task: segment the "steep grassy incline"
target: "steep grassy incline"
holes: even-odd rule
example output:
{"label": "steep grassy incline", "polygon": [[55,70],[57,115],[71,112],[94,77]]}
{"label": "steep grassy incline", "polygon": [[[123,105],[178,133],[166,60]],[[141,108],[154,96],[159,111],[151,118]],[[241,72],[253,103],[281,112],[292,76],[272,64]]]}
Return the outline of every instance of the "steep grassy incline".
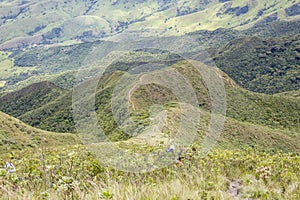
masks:
{"label": "steep grassy incline", "polygon": [[24,88],[18,91],[10,93],[0,98],[0,110],[4,112],[13,116],[18,117],[23,114],[32,110],[34,110],[54,100],[65,92],[64,90],[54,85],[53,83],[45,81],[45,82],[36,83],[27,87]]}
{"label": "steep grassy incline", "polygon": [[75,144],[81,143],[76,135],[67,133],[55,133],[42,130],[32,127],[15,118],[1,112],[0,113],[0,154],[6,154],[13,150],[23,150],[29,148],[41,147],[41,145],[50,146],[54,147]]}
{"label": "steep grassy incline", "polygon": [[[237,149],[241,150],[250,149],[254,149],[259,151],[272,152],[279,152],[277,151],[300,153],[300,134],[292,131],[281,130],[267,127],[246,122],[242,122],[227,116],[222,133],[218,139],[217,137],[216,147],[223,149]],[[180,121],[178,117],[180,114],[180,108],[167,108],[168,112],[168,119],[162,131],[149,134],[147,131],[142,134],[132,138],[126,141],[118,142],[121,148],[127,149],[129,150],[133,148],[139,149],[141,151],[168,143],[174,137],[174,133],[178,130],[178,122]],[[210,120],[210,113],[202,109],[198,109],[201,115],[199,126],[198,134],[195,138],[195,142],[202,145],[204,141],[203,139],[207,133],[208,127]]]}

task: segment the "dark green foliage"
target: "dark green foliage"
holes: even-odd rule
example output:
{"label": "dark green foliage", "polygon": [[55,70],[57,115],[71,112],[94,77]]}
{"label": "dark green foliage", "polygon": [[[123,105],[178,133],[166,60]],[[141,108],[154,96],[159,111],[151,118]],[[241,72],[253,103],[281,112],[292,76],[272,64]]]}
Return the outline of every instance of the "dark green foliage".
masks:
{"label": "dark green foliage", "polygon": [[[274,95],[270,95],[255,93],[241,88],[231,83],[231,80],[226,80],[228,77],[224,81],[225,86],[226,86],[227,116],[235,119],[241,121],[249,122],[254,124],[258,124],[271,127],[272,128],[287,129],[299,132],[300,130],[300,123],[299,119],[300,111],[300,103],[298,99],[294,98],[289,98],[284,96]],[[209,110],[211,106],[211,101],[209,92],[204,84],[200,75],[195,71],[188,67],[189,66],[180,65],[176,68],[192,83],[193,88],[195,88],[196,94],[198,98],[199,103],[202,103],[201,107]]]}
{"label": "dark green foliage", "polygon": [[27,113],[25,113],[21,116],[19,118],[26,123],[32,126],[40,128],[45,130],[57,132],[75,132],[75,128],[73,119],[72,106],[71,108],[72,102],[72,92],[67,92],[66,94],[61,96],[53,101],[37,109]]}
{"label": "dark green foliage", "polygon": [[232,41],[224,47],[219,49],[215,54],[215,58],[214,58],[216,65],[243,87],[252,91],[272,94],[287,91],[296,90],[300,90],[300,69],[299,71],[300,56],[299,47],[300,35],[286,38],[277,38],[266,40],[261,39],[257,37],[244,38]]}
{"label": "dark green foliage", "polygon": [[290,7],[285,9],[286,15],[288,16],[292,16],[299,15],[300,13],[300,4],[298,3],[299,4],[294,4],[294,5]]}
{"label": "dark green foliage", "polygon": [[60,72],[68,70],[73,70],[77,69],[83,65],[86,56],[91,50],[92,46],[99,43],[86,43],[78,45],[64,46],[48,48],[38,48],[31,50],[23,52],[19,50],[10,56],[14,57],[16,67],[17,66],[37,66],[38,73],[49,73]]}
{"label": "dark green foliage", "polygon": [[99,124],[103,130],[110,140],[111,141],[116,141],[125,140],[130,138],[130,136],[125,134],[118,126],[115,121],[113,115],[111,108],[111,98],[113,90],[113,88],[107,88],[97,93],[95,105],[98,119],[99,120]]}
{"label": "dark green foliage", "polygon": [[300,61],[299,44],[299,35],[300,25],[299,21],[281,22],[277,22],[258,24],[253,27],[243,31],[238,31],[227,29],[218,29],[214,31],[198,31],[190,34],[198,38],[199,43],[209,48],[209,52],[214,59],[217,66],[225,72],[241,86],[252,91],[271,94],[287,91],[295,90],[299,90],[300,86],[300,74],[299,65]]}
{"label": "dark green foliage", "polygon": [[45,34],[43,36],[44,43],[50,42],[52,39],[57,38],[61,36],[62,29],[60,28],[53,28],[52,30]]}
{"label": "dark green foliage", "polygon": [[248,12],[249,10],[249,6],[247,5],[242,7],[237,6],[239,7],[232,7],[227,9],[224,13],[225,14],[236,14],[234,15],[239,16]]}
{"label": "dark green foliage", "polygon": [[241,33],[238,31],[230,29],[219,28],[219,29],[212,31],[203,30],[190,33],[187,35],[191,35],[195,37],[199,43],[201,45],[206,48],[216,48],[222,46],[231,41],[239,37]]}
{"label": "dark green foliage", "polygon": [[274,13],[270,15],[265,17],[261,20],[256,23],[257,24],[261,24],[265,25],[266,23],[270,23],[278,20],[278,13],[276,13],[278,12]]}
{"label": "dark green foliage", "polygon": [[37,83],[22,89],[22,90],[16,92],[10,93],[0,98],[0,110],[4,112],[13,116],[18,117],[23,114],[36,109],[54,100],[59,96],[63,94],[64,91],[60,88],[56,86],[52,83],[46,81],[44,82]]}
{"label": "dark green foliage", "polygon": [[[45,130],[57,132],[76,132],[75,124],[73,119],[72,104],[72,91],[68,91],[65,95],[61,95],[60,97],[49,103],[31,112],[25,113],[20,117],[21,120],[31,125]],[[101,79],[100,84],[96,93],[96,99],[95,106],[98,117],[99,122],[104,131],[107,135],[112,141],[117,141],[127,139],[130,137],[123,133],[118,127],[113,118],[111,110],[111,96],[113,88],[108,85],[115,84],[119,77],[118,72],[114,74],[109,74],[105,76]]]}

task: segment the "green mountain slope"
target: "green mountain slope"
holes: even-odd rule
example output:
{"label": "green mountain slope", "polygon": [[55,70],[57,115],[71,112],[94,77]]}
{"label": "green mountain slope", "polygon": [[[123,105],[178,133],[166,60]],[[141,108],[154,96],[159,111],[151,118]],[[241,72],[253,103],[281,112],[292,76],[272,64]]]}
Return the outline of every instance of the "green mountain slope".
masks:
{"label": "green mountain slope", "polygon": [[28,148],[32,148],[41,147],[41,145],[52,147],[68,145],[76,144],[80,143],[80,142],[77,136],[73,134],[63,133],[55,133],[42,130],[32,127],[15,118],[1,112],[0,113],[0,144],[1,154],[8,154],[8,152],[15,150],[23,150]]}
{"label": "green mountain slope", "polygon": [[[222,149],[231,149],[242,150],[249,149],[268,152],[279,152],[277,151],[300,153],[300,137],[299,132],[289,131],[277,129],[246,122],[242,122],[233,118],[227,117],[224,126],[224,128],[216,144],[216,147]],[[161,133],[159,132],[151,135],[147,135],[147,132],[119,143],[121,147],[129,150],[133,148],[139,149],[142,151],[148,148],[159,146],[161,143],[166,144],[170,139],[174,137],[171,133],[175,131],[178,124],[176,124],[176,117],[173,117],[181,111],[173,108],[168,116],[169,118],[166,126]],[[201,117],[201,124],[194,142],[202,145],[204,141],[203,139],[207,131],[210,118],[210,113],[200,109]]]}
{"label": "green mountain slope", "polygon": [[267,93],[276,93],[293,90],[300,90],[300,35],[286,37],[270,39],[266,40],[255,37],[244,38],[236,40],[234,40],[218,50],[215,54],[215,59],[216,65],[243,87],[253,91]]}
{"label": "green mountain slope", "polygon": [[[242,121],[268,126],[272,128],[289,129],[299,133],[300,130],[300,122],[297,116],[299,116],[300,104],[298,99],[279,96],[255,93],[244,89],[240,87],[224,73],[220,72],[222,74],[226,88],[226,93],[227,109],[226,116]],[[202,78],[199,73],[192,68],[189,64],[179,62],[175,68],[179,70],[192,84],[195,89],[199,103],[206,109],[210,109],[210,99],[207,87],[203,85]],[[137,104],[141,104],[141,109],[145,106],[140,99],[136,99]],[[155,90],[149,93],[154,96],[157,95]],[[143,94],[141,93],[139,98],[143,98]]]}
{"label": "green mountain slope", "polygon": [[36,109],[22,114],[18,117],[23,121],[31,125],[45,130],[57,132],[75,132],[72,109],[71,110],[72,96],[72,92],[67,92],[51,102],[40,107]]}

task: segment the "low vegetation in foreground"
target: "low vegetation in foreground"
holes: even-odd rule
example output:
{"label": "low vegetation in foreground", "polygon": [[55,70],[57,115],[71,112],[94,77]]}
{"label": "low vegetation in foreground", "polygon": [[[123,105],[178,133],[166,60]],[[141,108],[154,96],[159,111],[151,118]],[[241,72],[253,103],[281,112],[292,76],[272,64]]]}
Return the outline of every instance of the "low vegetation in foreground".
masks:
{"label": "low vegetation in foreground", "polygon": [[[10,172],[4,168],[0,170],[0,196],[4,199],[173,199],[258,199],[300,199],[300,156],[295,154],[279,152],[271,154],[252,149],[238,150],[215,149],[206,155],[201,156],[201,147],[194,144],[189,149],[185,149],[184,154],[183,165],[179,167],[171,165],[153,172],[141,173],[132,173],[119,171],[109,167],[105,167],[83,146],[79,145],[62,148],[50,148],[42,147],[34,152],[30,151],[14,152],[14,157],[11,161],[15,166],[16,172]],[[1,164],[8,160],[8,158],[2,157]]]}

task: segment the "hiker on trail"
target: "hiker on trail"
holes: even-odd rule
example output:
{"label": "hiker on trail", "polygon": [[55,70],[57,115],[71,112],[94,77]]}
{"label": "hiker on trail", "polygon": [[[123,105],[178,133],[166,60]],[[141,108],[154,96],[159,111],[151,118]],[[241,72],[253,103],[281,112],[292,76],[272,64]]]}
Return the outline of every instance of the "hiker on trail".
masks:
{"label": "hiker on trail", "polygon": [[[175,163],[176,167],[181,167],[179,166],[183,165],[182,158],[184,158],[180,155],[183,153],[184,149],[182,148],[180,148],[180,150],[177,155],[177,158]],[[175,146],[172,144],[167,150],[168,153],[172,153],[174,156],[175,152]]]}
{"label": "hiker on trail", "polygon": [[[177,155],[177,158],[175,163],[176,167],[179,167],[183,165],[182,158],[183,160],[182,152],[183,154],[184,148],[181,148]],[[170,153],[174,154],[175,150],[175,146],[173,145],[171,145],[167,150],[167,152],[171,152]]]}
{"label": "hiker on trail", "polygon": [[184,150],[182,147],[178,153],[178,157],[176,161],[176,167],[179,167],[183,165],[182,159],[185,157],[181,156]]}

